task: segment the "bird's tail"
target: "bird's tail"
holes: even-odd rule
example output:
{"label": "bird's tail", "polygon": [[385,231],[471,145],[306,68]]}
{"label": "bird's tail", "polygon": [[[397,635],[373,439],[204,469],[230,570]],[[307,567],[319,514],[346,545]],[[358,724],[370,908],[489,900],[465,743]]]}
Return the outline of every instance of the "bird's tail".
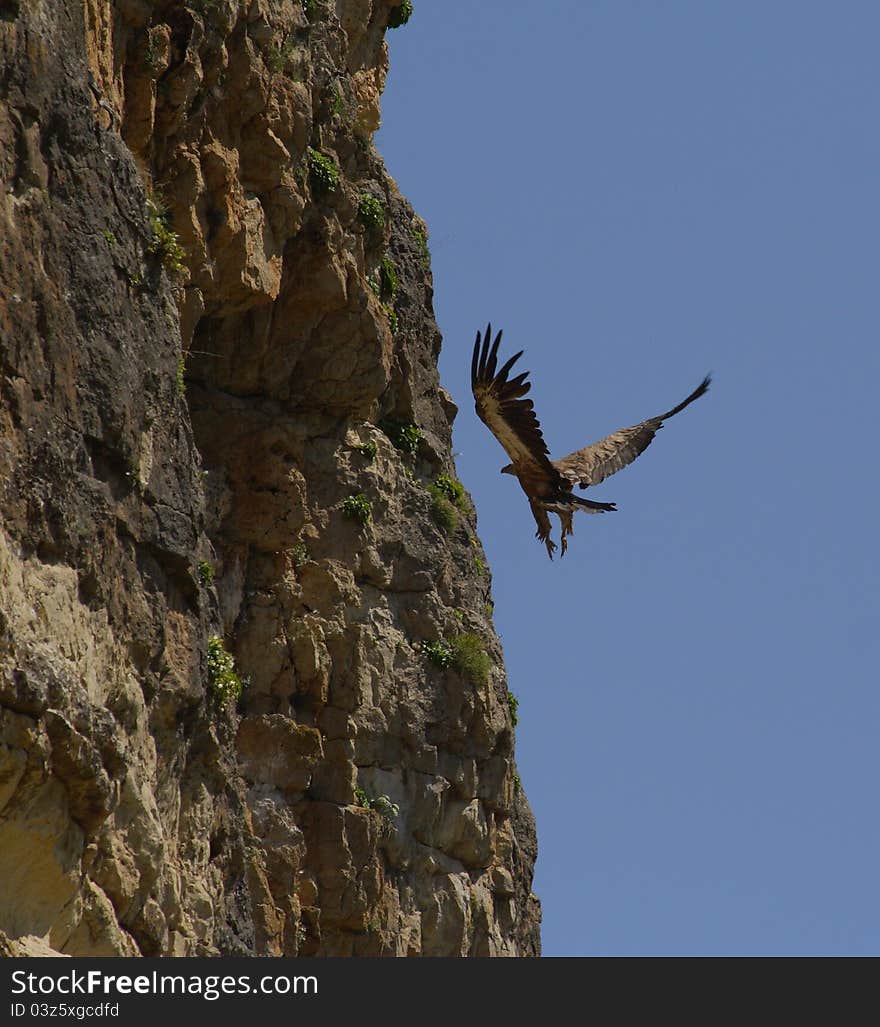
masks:
{"label": "bird's tail", "polygon": [[566,501],[571,503],[592,513],[607,512],[612,512],[617,510],[616,503],[605,503],[593,501],[582,498],[570,493],[565,498]]}

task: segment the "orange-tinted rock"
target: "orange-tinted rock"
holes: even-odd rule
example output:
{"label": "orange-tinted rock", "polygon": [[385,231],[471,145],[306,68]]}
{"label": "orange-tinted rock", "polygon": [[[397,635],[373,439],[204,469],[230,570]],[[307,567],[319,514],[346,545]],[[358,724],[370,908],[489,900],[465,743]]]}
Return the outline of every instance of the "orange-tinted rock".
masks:
{"label": "orange-tinted rock", "polygon": [[[428,482],[454,470],[450,431],[456,407],[441,385],[424,226],[398,191],[371,143],[389,59],[383,34],[392,0],[339,0],[309,24],[298,0],[193,5],[81,0],[83,18],[67,17],[68,4],[21,5],[19,18],[1,22],[0,191],[0,643],[0,953],[94,955],[537,955],[540,908],[530,891],[536,846],[531,815],[518,783],[500,645],[485,611],[490,580],[466,510],[448,535],[434,522]],[[485,683],[427,660],[421,645],[464,631],[479,634],[493,664]],[[246,686],[237,702],[218,684],[215,638],[221,638]],[[419,427],[414,454],[397,450],[381,426],[383,419]],[[339,183],[321,192],[310,169],[310,148],[333,163]],[[385,224],[368,232],[357,215],[364,192],[381,201]],[[397,294],[376,296],[380,264],[387,255],[397,268]],[[363,497],[369,518],[347,516],[351,497]]]}

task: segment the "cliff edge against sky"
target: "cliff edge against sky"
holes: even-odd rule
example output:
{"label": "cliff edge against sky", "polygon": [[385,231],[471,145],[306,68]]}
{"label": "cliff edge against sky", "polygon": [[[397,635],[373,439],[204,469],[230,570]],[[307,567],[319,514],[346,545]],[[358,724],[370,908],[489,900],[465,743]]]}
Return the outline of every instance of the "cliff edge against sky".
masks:
{"label": "cliff edge against sky", "polygon": [[515,710],[491,618],[491,584],[469,500],[457,483],[450,445],[454,405],[439,383],[426,227],[399,193],[372,144],[387,66],[386,31],[406,21],[407,5],[384,0],[70,0],[3,0],[0,4],[0,779],[0,952],[84,955],[534,955],[539,953],[539,904],[530,891],[536,848],[534,825],[513,760]]}

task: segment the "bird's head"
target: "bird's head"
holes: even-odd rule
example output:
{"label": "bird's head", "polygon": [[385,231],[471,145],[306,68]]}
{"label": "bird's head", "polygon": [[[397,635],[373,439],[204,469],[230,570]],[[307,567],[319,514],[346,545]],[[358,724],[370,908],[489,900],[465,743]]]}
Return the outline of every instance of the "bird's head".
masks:
{"label": "bird's head", "polygon": [[508,474],[515,475],[514,465],[511,463],[500,469],[500,473],[504,474]]}

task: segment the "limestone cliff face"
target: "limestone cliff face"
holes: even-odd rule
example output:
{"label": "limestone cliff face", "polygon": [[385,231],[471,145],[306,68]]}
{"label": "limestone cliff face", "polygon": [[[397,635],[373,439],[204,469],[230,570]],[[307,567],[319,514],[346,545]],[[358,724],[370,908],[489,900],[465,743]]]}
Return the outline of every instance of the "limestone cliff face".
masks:
{"label": "limestone cliff face", "polygon": [[[530,955],[539,953],[539,906],[529,890],[536,851],[533,823],[513,762],[513,729],[500,647],[491,623],[490,583],[469,502],[457,492],[449,438],[454,405],[439,384],[426,230],[388,176],[372,144],[387,63],[385,32],[399,13],[392,0],[5,0],[0,7],[0,751],[0,952],[57,951],[71,954]],[[236,702],[234,673],[247,680]]]}

